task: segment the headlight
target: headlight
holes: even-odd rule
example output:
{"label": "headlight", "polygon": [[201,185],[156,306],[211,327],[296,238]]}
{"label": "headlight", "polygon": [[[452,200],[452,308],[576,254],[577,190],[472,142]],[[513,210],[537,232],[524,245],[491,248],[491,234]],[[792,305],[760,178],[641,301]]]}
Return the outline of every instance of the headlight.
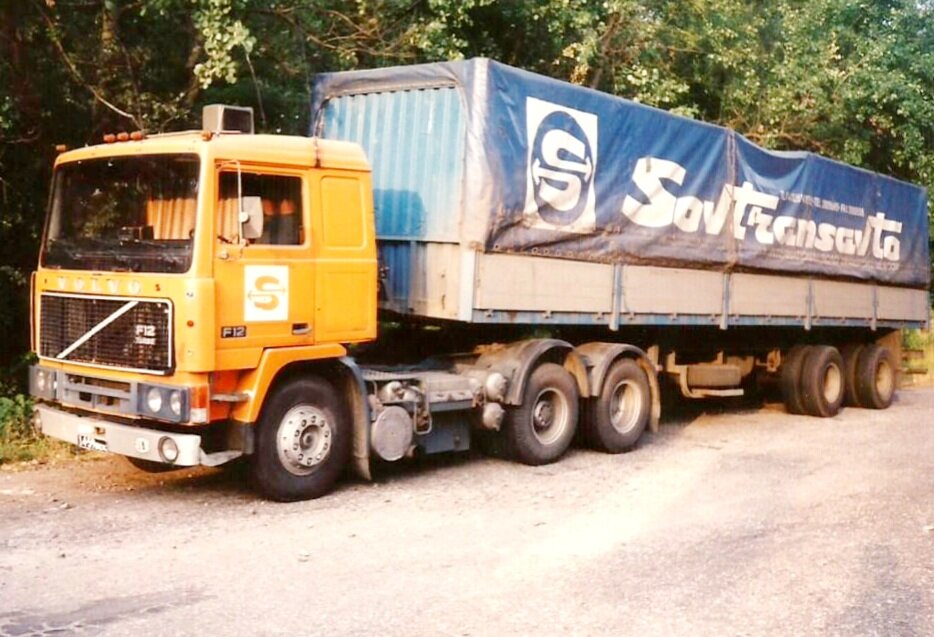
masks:
{"label": "headlight", "polygon": [[182,401],[181,392],[178,390],[172,390],[169,395],[169,407],[172,413],[176,416],[180,416],[182,409]]}
{"label": "headlight", "polygon": [[178,459],[179,453],[178,447],[175,441],[168,437],[163,437],[159,440],[158,447],[158,451],[161,458],[168,463],[173,463]]}
{"label": "headlight", "polygon": [[161,410],[163,401],[162,392],[158,387],[150,387],[146,394],[146,404],[149,411],[153,413],[157,413]]}
{"label": "headlight", "polygon": [[38,366],[30,366],[29,388],[30,393],[37,398],[48,400],[55,398],[57,372],[49,369],[44,369]]}
{"label": "headlight", "polygon": [[153,385],[141,383],[138,387],[138,414],[147,417],[151,417],[170,422],[189,422],[190,410],[190,388],[167,385]]}

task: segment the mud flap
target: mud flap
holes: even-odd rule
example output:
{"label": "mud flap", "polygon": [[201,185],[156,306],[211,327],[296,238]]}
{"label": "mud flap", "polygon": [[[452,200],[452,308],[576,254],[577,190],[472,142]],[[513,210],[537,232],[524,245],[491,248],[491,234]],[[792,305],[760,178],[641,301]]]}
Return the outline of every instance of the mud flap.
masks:
{"label": "mud flap", "polygon": [[343,357],[338,360],[348,372],[345,376],[344,391],[346,403],[350,406],[350,410],[353,421],[352,462],[354,473],[365,480],[372,481],[372,474],[369,460],[371,415],[367,398],[366,389],[360,369],[352,358]]}
{"label": "mud flap", "polygon": [[660,386],[657,373],[649,359],[640,357],[637,361],[644,371],[648,381],[652,398],[652,406],[649,424],[650,431],[653,433],[658,433],[661,411],[661,399]]}

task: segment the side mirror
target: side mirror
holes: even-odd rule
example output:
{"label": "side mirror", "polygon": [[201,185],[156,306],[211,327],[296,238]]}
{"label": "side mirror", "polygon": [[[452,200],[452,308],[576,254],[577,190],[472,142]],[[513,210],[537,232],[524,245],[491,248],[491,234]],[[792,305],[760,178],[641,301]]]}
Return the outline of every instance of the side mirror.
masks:
{"label": "side mirror", "polygon": [[262,208],[262,199],[258,196],[244,196],[241,200],[241,209],[239,215],[239,220],[242,230],[241,234],[244,239],[256,239],[261,237],[263,233],[264,221],[264,216]]}

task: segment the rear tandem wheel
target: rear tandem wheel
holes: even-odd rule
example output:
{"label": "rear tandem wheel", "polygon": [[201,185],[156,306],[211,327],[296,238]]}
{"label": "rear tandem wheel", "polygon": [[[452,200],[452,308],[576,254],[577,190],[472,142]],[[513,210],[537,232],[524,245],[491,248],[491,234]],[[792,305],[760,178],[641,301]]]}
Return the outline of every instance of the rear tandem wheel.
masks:
{"label": "rear tandem wheel", "polygon": [[614,363],[606,375],[599,396],[588,402],[585,417],[582,424],[584,436],[590,446],[609,453],[619,453],[627,451],[635,446],[648,424],[651,412],[651,395],[648,380],[642,368],[633,359],[622,359]]}
{"label": "rear tandem wheel", "polygon": [[844,399],[845,376],[843,359],[835,347],[824,345],[816,345],[811,347],[803,363],[800,382],[801,400],[805,413],[812,416],[827,418],[838,414]]}
{"label": "rear tandem wheel", "polygon": [[806,412],[802,401],[801,386],[801,379],[803,364],[810,351],[811,347],[806,345],[794,345],[785,356],[781,366],[781,387],[783,400],[787,411],[792,414],[802,414]]}
{"label": "rear tandem wheel", "polygon": [[856,373],[855,394],[861,406],[873,409],[885,409],[890,405],[894,397],[897,381],[897,371],[892,353],[890,349],[872,344],[864,347],[859,355],[856,367]]}
{"label": "rear tandem wheel", "polygon": [[579,394],[576,382],[569,372],[559,365],[552,363],[543,363],[533,371],[525,388],[523,402],[517,407],[510,409],[502,432],[513,456],[523,464],[538,465],[554,462],[563,455],[571,443],[576,430],[579,412]]}

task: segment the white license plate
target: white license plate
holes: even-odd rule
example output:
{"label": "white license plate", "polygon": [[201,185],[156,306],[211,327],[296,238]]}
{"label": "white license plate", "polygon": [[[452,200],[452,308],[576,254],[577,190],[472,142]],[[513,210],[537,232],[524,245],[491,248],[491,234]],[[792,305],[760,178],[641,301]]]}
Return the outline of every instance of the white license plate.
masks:
{"label": "white license plate", "polygon": [[93,437],[85,434],[79,434],[77,444],[79,448],[95,451],[107,452],[108,450],[106,443],[97,440]]}

